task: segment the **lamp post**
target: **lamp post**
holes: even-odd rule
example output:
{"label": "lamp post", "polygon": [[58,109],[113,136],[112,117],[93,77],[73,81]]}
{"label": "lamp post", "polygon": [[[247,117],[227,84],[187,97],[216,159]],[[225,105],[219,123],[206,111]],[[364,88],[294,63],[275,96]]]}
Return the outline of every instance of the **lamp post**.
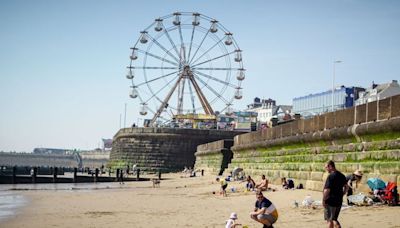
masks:
{"label": "lamp post", "polygon": [[124,116],[124,128],[126,128],[126,119],[127,107],[127,103],[125,103]]}
{"label": "lamp post", "polygon": [[335,82],[335,72],[336,64],[338,63],[342,63],[342,61],[340,60],[335,60],[333,63],[333,73],[332,88],[331,106],[331,110],[333,113],[334,109],[334,98]]}
{"label": "lamp post", "polygon": [[121,129],[121,124],[122,114],[120,112],[119,119],[119,129]]}

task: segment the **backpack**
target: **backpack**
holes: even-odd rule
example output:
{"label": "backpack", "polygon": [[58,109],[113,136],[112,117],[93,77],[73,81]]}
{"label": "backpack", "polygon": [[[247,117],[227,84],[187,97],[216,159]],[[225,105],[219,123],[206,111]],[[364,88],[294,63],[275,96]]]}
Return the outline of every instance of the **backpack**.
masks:
{"label": "backpack", "polygon": [[300,183],[297,187],[297,189],[303,189],[303,184]]}

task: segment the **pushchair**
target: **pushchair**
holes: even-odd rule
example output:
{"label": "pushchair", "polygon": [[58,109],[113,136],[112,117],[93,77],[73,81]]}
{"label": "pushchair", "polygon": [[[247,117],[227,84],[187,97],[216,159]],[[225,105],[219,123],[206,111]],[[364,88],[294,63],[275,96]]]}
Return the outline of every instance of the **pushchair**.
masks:
{"label": "pushchair", "polygon": [[397,189],[397,185],[396,182],[388,182],[388,183],[384,191],[385,191],[384,195],[382,198],[387,204],[391,206],[395,206],[397,205],[399,201],[399,197]]}

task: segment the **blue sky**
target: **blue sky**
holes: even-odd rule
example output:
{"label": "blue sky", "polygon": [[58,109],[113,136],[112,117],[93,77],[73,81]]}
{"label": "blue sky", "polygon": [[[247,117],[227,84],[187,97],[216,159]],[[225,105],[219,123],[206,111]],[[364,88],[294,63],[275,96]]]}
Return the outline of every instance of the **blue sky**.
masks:
{"label": "blue sky", "polygon": [[32,151],[34,147],[44,147],[90,149],[98,146],[102,138],[111,138],[119,129],[120,115],[124,113],[124,103],[127,103],[127,125],[137,121],[140,117],[138,104],[128,97],[130,83],[125,79],[126,67],[129,63],[130,48],[138,38],[139,32],[152,23],[154,19],[177,11],[198,12],[218,20],[231,31],[243,52],[243,62],[246,69],[246,79],[243,83],[243,99],[235,103],[235,109],[242,109],[255,97],[276,99],[278,104],[291,104],[292,98],[326,90],[332,87],[333,61],[338,58],[344,62],[336,66],[336,85],[369,87],[372,81],[383,83],[400,77],[400,1],[353,1],[349,0],[327,1],[184,1],[49,1],[12,1],[2,0],[0,7],[0,151]]}

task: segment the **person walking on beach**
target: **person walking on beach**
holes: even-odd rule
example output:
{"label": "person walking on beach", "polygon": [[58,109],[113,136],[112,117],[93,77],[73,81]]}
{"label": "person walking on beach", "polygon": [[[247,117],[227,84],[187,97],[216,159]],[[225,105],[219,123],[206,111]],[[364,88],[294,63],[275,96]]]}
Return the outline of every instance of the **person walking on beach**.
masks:
{"label": "person walking on beach", "polygon": [[255,186],[258,190],[263,191],[264,191],[268,190],[268,186],[269,182],[268,179],[266,179],[265,175],[262,175],[261,179],[262,179],[260,183]]}
{"label": "person walking on beach", "polygon": [[119,175],[119,179],[120,183],[118,184],[124,184],[124,180],[122,179],[124,178],[123,175],[124,177],[123,171],[121,168]]}
{"label": "person walking on beach", "polygon": [[348,187],[345,176],[340,172],[336,169],[334,161],[330,160],[325,164],[325,168],[330,175],[327,177],[323,191],[323,198],[322,202],[324,209],[324,216],[329,228],[340,228],[341,226],[338,220],[339,215],[341,208],[343,200],[343,195],[346,194]]}
{"label": "person walking on beach", "polygon": [[254,211],[250,213],[250,217],[254,220],[264,225],[263,227],[266,228],[271,228],[273,224],[277,221],[278,217],[278,212],[275,206],[271,201],[264,197],[262,191],[258,190],[257,189],[256,196],[257,199],[255,203],[255,207]]}
{"label": "person walking on beach", "polygon": [[216,181],[220,183],[221,187],[220,194],[221,194],[225,197],[227,196],[226,191],[226,187],[227,189],[228,184],[225,179],[217,177],[216,180]]}
{"label": "person walking on beach", "polygon": [[[349,196],[353,195],[353,190],[358,187],[358,183],[361,181],[363,174],[360,170],[356,170],[354,173],[347,176],[346,175],[346,180],[348,187],[347,195],[347,199],[348,205],[352,205],[353,203],[350,202],[348,198]],[[355,180],[355,186],[353,189],[353,183]]]}

